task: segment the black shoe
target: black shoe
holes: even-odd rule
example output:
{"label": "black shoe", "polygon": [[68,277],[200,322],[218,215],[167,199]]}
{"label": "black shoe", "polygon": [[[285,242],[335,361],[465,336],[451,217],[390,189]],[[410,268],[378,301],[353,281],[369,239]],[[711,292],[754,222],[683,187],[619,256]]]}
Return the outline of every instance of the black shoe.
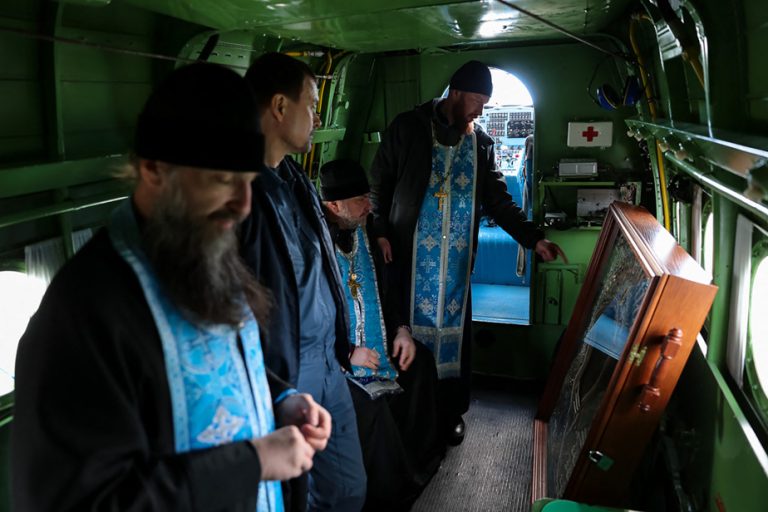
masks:
{"label": "black shoe", "polygon": [[459,416],[458,420],[450,430],[448,434],[448,444],[451,446],[457,446],[461,444],[464,439],[466,428],[464,420]]}

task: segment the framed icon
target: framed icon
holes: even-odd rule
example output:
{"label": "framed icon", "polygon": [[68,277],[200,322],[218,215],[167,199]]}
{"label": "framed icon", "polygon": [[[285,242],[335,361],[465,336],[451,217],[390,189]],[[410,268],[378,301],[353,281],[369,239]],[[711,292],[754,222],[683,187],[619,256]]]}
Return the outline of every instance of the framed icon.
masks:
{"label": "framed icon", "polygon": [[611,204],[574,311],[557,351],[534,421],[534,457],[532,498],[565,498],[587,503],[611,506],[625,506],[625,495],[634,472],[666,406],[713,301],[717,290],[704,270],[679,246],[671,235],[644,208],[617,201]]}

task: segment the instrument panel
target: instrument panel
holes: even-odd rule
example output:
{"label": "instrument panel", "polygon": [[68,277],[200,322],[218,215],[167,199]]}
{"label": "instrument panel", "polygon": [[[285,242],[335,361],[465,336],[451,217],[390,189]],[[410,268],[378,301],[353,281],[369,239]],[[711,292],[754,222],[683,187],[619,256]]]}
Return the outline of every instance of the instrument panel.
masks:
{"label": "instrument panel", "polygon": [[495,142],[495,148],[496,168],[507,174],[515,174],[519,171],[525,156],[525,139],[534,133],[533,107],[507,106],[493,106],[485,108],[482,115],[478,117],[477,122]]}

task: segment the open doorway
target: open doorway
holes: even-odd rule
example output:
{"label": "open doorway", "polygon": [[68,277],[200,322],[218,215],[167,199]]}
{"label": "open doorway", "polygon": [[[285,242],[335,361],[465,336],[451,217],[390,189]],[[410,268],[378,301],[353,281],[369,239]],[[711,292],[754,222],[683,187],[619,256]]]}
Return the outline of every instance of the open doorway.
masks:
{"label": "open doorway", "polygon": [[[482,322],[526,325],[530,323],[531,251],[523,249],[516,241],[488,218],[481,219],[477,255],[471,280],[473,320]],[[501,69],[491,68],[493,94],[483,113],[476,121],[495,141],[495,167],[502,173],[508,189],[514,201],[527,215],[528,219],[532,219],[532,187],[534,116],[533,100],[527,88],[517,77]]]}

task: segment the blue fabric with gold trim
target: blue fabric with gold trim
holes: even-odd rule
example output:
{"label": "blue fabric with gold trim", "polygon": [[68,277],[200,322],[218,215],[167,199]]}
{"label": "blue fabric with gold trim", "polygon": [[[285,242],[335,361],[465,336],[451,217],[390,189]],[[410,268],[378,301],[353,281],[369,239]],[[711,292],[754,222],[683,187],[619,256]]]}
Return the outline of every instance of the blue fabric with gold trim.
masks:
{"label": "blue fabric with gold trim", "polygon": [[354,383],[361,387],[373,398],[389,393],[401,393],[402,389],[396,381],[398,374],[388,356],[386,341],[387,337],[379,295],[373,259],[370,253],[370,248],[365,230],[359,226],[353,233],[353,242],[351,251],[347,254],[336,245],[336,255],[343,282],[347,285],[343,287],[349,312],[350,322],[350,338],[356,347],[364,347],[378,352],[380,363],[379,368],[375,370],[370,368],[352,365],[353,374],[348,376]]}
{"label": "blue fabric with gold trim", "polygon": [[[110,238],[116,250],[132,268],[139,280],[161,338],[171,398],[176,452],[181,453],[264,436],[274,431],[275,427],[270,393],[266,377],[258,325],[250,309],[244,306],[247,319],[239,329],[225,325],[199,326],[186,319],[163,292],[141,247],[139,232],[130,199],[119,206],[111,216],[109,227]],[[257,512],[283,512],[284,508],[280,483],[276,481],[260,481],[259,486]],[[244,359],[238,347],[238,336],[242,343]]]}
{"label": "blue fabric with gold trim", "polygon": [[424,343],[434,353],[439,379],[460,376],[460,358],[469,282],[475,209],[476,161],[476,135],[465,135],[455,147],[441,145],[433,139],[431,174],[414,235],[411,293],[412,314],[411,321],[414,337]]}

